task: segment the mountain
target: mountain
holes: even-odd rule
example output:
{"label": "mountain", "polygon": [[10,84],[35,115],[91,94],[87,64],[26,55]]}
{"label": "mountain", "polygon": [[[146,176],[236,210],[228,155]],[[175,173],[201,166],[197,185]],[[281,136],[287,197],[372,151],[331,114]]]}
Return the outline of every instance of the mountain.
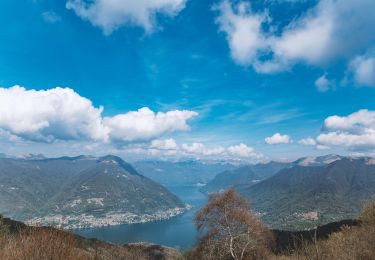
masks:
{"label": "mountain", "polygon": [[291,166],[291,163],[272,162],[260,164],[252,165],[248,165],[240,167],[235,169],[222,172],[218,174],[209,182],[205,186],[201,188],[201,191],[205,193],[219,192],[224,190],[232,186],[243,185],[253,185],[272,176],[280,170]]}
{"label": "mountain", "polygon": [[326,165],[338,160],[345,158],[346,157],[338,155],[332,154],[327,154],[329,155],[319,156],[309,156],[298,159],[292,163],[293,165],[306,166],[321,166]]}
{"label": "mountain", "polygon": [[76,157],[65,157],[50,159],[18,159],[0,158],[0,213],[18,220],[41,223],[59,223],[71,228],[142,222],[168,218],[181,213],[186,209],[186,205],[177,197],[162,186],[137,172],[132,166],[116,156],[107,156],[98,158],[87,156],[80,156]]}
{"label": "mountain", "polygon": [[205,162],[189,160],[189,161],[172,162],[166,161],[141,161],[133,163],[133,164],[137,171],[138,171],[145,176],[157,182],[167,186],[180,185],[204,184],[213,178],[219,172],[236,168],[236,166],[232,164],[225,162]]}
{"label": "mountain", "polygon": [[303,157],[292,162],[276,162],[272,161],[267,163],[258,163],[260,164],[242,166],[231,170],[227,170],[222,172],[218,174],[200,190],[205,193],[219,192],[233,186],[242,185],[253,185],[272,176],[282,169],[287,168],[298,165],[301,166],[323,166],[343,158],[345,157],[337,155],[330,154],[322,156],[315,157],[313,156]]}
{"label": "mountain", "polygon": [[273,176],[265,180],[254,185],[249,184],[237,185],[236,188],[240,194],[249,199],[254,210],[260,213],[264,221],[273,228],[294,229],[303,229],[343,219],[356,218],[361,208],[366,201],[373,199],[375,192],[375,160],[370,158],[358,158],[343,157],[330,163],[319,166],[304,166],[296,165],[290,168],[285,168]]}

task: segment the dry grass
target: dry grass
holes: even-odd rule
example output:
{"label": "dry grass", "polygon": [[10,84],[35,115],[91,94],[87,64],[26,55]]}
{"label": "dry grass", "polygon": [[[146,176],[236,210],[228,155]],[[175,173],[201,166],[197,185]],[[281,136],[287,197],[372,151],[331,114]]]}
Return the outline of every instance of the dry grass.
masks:
{"label": "dry grass", "polygon": [[364,208],[360,216],[361,224],[360,226],[355,226],[351,227],[345,226],[338,232],[331,234],[328,239],[324,240],[309,242],[305,242],[294,252],[289,255],[279,256],[275,256],[271,259],[286,260],[295,260],[293,259],[302,260],[350,260],[370,260],[375,259],[375,201]]}
{"label": "dry grass", "polygon": [[159,246],[156,251],[155,246],[138,245],[130,246],[119,246],[97,241],[92,241],[78,237],[65,231],[52,228],[27,228],[16,233],[0,232],[0,259],[3,260],[109,260],[128,259],[135,260],[158,259],[181,259],[177,251]]}

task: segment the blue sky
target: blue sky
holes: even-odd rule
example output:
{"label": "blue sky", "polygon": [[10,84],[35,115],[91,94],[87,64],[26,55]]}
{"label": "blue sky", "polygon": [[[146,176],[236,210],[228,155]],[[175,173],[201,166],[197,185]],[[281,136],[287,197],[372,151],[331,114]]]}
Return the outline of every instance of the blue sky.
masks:
{"label": "blue sky", "polygon": [[[98,0],[87,2],[76,0],[65,1],[25,0],[25,1],[0,1],[0,19],[3,25],[0,29],[0,99],[5,105],[0,110],[1,152],[12,154],[41,153],[52,156],[62,155],[115,153],[129,158],[177,158],[181,157],[241,159],[254,161],[266,159],[289,159],[311,154],[375,154],[375,20],[370,10],[375,10],[375,4],[372,0],[264,1],[202,1],[196,0],[112,1]],[[69,99],[77,105],[77,109],[71,113]],[[144,111],[154,113],[146,118]],[[145,106],[149,110],[137,111]],[[139,118],[133,123],[132,117]]]}

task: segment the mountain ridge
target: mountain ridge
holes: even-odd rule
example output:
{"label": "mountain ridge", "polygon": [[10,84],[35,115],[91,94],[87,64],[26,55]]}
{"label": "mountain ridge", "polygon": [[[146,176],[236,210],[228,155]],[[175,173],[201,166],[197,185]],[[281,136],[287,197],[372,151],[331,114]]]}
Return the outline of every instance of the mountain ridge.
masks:
{"label": "mountain ridge", "polygon": [[168,218],[180,214],[186,210],[186,206],[179,198],[157,183],[140,174],[129,164],[120,158],[112,155],[100,157],[90,157],[84,156],[52,158],[40,158],[33,160],[6,158],[0,159],[0,198],[2,202],[0,206],[0,211],[6,215],[24,221],[40,223],[61,223],[71,228],[143,222]]}

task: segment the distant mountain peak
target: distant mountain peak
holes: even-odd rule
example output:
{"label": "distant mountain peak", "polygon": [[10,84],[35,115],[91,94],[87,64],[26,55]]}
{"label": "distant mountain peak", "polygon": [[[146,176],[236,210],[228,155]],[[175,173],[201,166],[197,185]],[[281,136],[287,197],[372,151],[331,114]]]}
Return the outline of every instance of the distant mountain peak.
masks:
{"label": "distant mountain peak", "polygon": [[126,162],[121,158],[117,156],[113,155],[107,155],[98,158],[98,162],[101,163],[116,165],[118,165],[123,169],[129,173],[133,175],[139,175],[139,174],[131,165]]}
{"label": "distant mountain peak", "polygon": [[299,159],[294,162],[296,165],[303,166],[321,166],[329,164],[338,160],[340,160],[344,158],[343,156],[332,154],[327,154],[329,155],[319,156],[311,156],[303,157]]}

